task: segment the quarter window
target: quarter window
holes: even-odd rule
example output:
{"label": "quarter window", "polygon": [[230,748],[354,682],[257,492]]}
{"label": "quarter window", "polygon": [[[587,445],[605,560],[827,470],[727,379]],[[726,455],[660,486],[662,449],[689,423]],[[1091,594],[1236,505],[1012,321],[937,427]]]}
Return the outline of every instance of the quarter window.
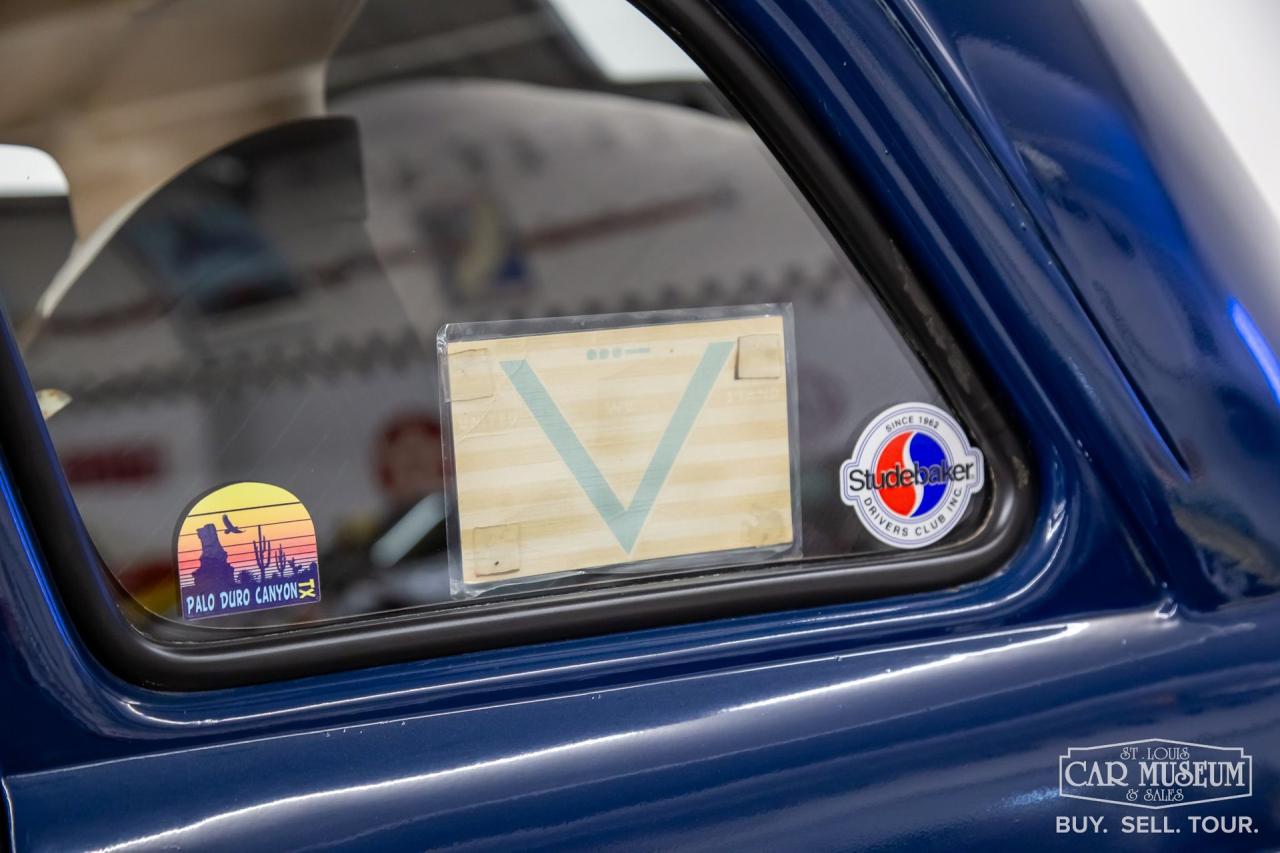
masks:
{"label": "quarter window", "polygon": [[[64,476],[105,573],[158,621],[199,628],[266,628],[418,608],[459,609],[510,597],[560,595],[617,584],[817,565],[963,541],[985,518],[982,452],[884,309],[758,137],[695,63],[625,0],[497,0],[485,3],[210,0],[62,14],[0,15],[0,44],[46,23],[69,50],[37,98],[0,95],[0,141],[44,148],[67,175],[67,197],[26,198],[12,185],[2,201],[4,301]],[[914,535],[917,515],[935,526]]]}

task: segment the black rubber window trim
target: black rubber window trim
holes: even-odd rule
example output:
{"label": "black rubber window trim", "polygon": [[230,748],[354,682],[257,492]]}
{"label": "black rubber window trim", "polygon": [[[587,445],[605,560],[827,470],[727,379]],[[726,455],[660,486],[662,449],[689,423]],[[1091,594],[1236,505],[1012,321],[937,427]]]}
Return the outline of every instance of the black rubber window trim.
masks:
{"label": "black rubber window trim", "polygon": [[132,601],[100,560],[80,518],[46,430],[11,330],[6,323],[0,342],[0,396],[12,409],[0,422],[0,449],[64,607],[91,652],[117,675],[145,686],[173,690],[213,689],[479,650],[934,590],[978,579],[1001,569],[1025,539],[1038,506],[1027,450],[962,348],[938,322],[932,299],[910,270],[857,181],[768,64],[709,3],[702,0],[632,0],[687,51],[757,131],[860,270],[986,456],[990,486],[985,517],[976,532],[939,550],[843,557],[654,579],[432,610],[413,610],[227,637],[227,632],[198,633],[159,619]]}

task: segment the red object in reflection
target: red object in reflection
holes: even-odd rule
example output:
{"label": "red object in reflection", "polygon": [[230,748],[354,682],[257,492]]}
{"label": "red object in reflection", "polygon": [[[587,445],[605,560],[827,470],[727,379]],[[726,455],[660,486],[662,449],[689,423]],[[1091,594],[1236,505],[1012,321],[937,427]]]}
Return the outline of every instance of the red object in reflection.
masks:
{"label": "red object in reflection", "polygon": [[60,460],[68,481],[73,484],[99,484],[136,483],[154,479],[160,475],[163,467],[163,458],[159,447],[152,445],[137,446],[131,445],[85,450],[74,450],[60,454]]}
{"label": "red object in reflection", "polygon": [[424,413],[408,413],[396,417],[384,428],[375,445],[375,468],[379,483],[394,506],[407,506],[430,494],[440,491],[443,484],[443,466],[441,452],[441,430],[435,417]]}

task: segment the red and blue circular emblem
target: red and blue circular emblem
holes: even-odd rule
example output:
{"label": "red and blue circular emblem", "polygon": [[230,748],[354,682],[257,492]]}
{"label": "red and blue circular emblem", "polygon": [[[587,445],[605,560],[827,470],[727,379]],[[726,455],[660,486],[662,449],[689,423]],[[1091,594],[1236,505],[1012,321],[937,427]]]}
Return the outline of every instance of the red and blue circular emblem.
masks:
{"label": "red and blue circular emblem", "polygon": [[895,406],[878,415],[865,429],[855,445],[852,456],[840,468],[841,500],[856,510],[867,529],[879,540],[900,548],[920,548],[945,536],[961,519],[972,495],[981,490],[985,476],[982,452],[970,445],[956,421],[945,411],[926,403],[908,403]]}

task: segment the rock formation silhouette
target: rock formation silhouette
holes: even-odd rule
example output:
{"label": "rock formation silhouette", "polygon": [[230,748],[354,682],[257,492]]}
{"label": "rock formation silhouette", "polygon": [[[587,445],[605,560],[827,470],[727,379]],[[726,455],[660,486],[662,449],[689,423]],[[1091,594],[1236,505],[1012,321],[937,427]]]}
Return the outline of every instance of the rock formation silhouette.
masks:
{"label": "rock formation silhouette", "polygon": [[199,565],[193,574],[194,589],[199,594],[214,593],[233,588],[235,584],[234,570],[219,539],[216,526],[210,522],[196,530],[202,546]]}

